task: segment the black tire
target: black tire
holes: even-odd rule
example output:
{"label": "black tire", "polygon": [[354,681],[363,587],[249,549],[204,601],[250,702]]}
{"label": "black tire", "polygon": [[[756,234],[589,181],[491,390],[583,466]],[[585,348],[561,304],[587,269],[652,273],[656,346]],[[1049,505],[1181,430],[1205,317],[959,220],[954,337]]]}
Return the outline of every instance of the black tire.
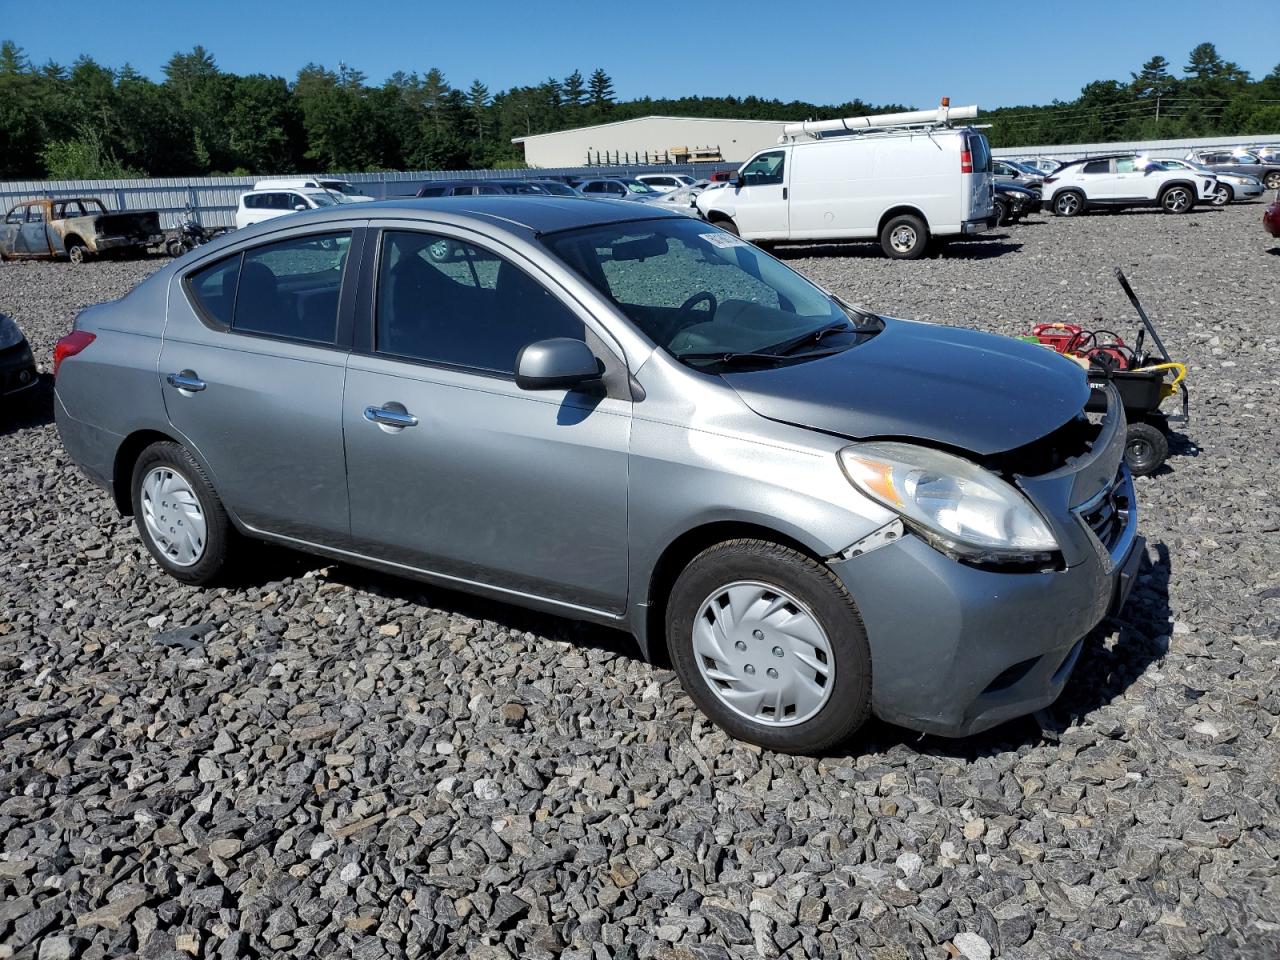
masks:
{"label": "black tire", "polygon": [[924,256],[929,246],[930,237],[927,225],[920,217],[910,214],[904,214],[891,218],[880,231],[880,245],[885,256],[894,259],[914,260]]}
{"label": "black tire", "polygon": [[1149,423],[1140,422],[1130,424],[1127,429],[1125,452],[1124,458],[1132,474],[1136,476],[1148,476],[1160,468],[1167,458],[1169,450],[1167,435],[1157,427]]}
{"label": "black tire", "polygon": [[1008,205],[1004,201],[996,199],[993,203],[997,226],[1008,225],[1011,221]]}
{"label": "black tire", "polygon": [[1231,186],[1224,183],[1220,183],[1214,194],[1214,198],[1211,202],[1213,206],[1218,207],[1226,206],[1234,200],[1234,193]]}
{"label": "black tire", "polygon": [[1086,199],[1083,194],[1076,190],[1064,190],[1054,196],[1052,203],[1053,212],[1056,216],[1067,217],[1073,217],[1082,214],[1086,207]]}
{"label": "black tire", "polygon": [[712,222],[714,226],[718,227],[735,236],[740,236],[740,232],[735,222],[731,219],[726,218],[724,219],[718,219]]}
{"label": "black tire", "polygon": [[[183,445],[169,441],[161,441],[147,447],[135,463],[131,480],[131,494],[135,523],[143,543],[161,568],[171,576],[183,582],[200,585],[216,583],[226,568],[237,535],[218,496],[201,467]],[[176,564],[153,539],[146,526],[142,490],[143,480],[154,467],[165,466],[182,477],[198,499],[206,526],[203,550],[196,562],[188,566]]]}
{"label": "black tire", "polygon": [[1280,189],[1280,172],[1274,171],[1267,174],[1264,179],[1265,186],[1269,189]]}
{"label": "black tire", "polygon": [[1162,210],[1169,214],[1188,214],[1194,210],[1196,199],[1195,191],[1191,188],[1181,184],[1175,184],[1164,189],[1159,196],[1159,202]]}
{"label": "black tire", "polygon": [[[718,544],[702,552],[682,571],[669,596],[666,613],[666,635],[671,661],[687,692],[704,714],[733,737],[777,751],[800,754],[817,753],[847,740],[863,725],[871,711],[871,659],[865,629],[853,600],[831,569],[798,551],[767,541],[740,539]],[[730,709],[711,688],[701,671],[693,644],[694,625],[704,603],[720,589],[743,580],[758,582],[784,591],[802,603],[823,628],[832,651],[834,679],[828,698],[810,719],[788,726],[756,722]]]}

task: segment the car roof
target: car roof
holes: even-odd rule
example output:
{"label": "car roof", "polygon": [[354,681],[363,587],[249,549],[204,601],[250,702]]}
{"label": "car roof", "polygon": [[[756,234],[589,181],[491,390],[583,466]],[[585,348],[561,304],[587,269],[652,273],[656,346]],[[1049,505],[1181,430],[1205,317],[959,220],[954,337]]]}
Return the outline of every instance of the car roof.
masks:
{"label": "car roof", "polygon": [[[289,214],[289,225],[314,221],[335,222],[349,219],[354,221],[406,218],[465,226],[478,224],[533,236],[604,224],[654,219],[688,219],[678,211],[618,200],[548,195],[503,195],[443,198],[401,198],[355,204],[345,204]],[[274,218],[261,224],[235,231],[230,237],[243,238],[281,227],[281,218]]]}

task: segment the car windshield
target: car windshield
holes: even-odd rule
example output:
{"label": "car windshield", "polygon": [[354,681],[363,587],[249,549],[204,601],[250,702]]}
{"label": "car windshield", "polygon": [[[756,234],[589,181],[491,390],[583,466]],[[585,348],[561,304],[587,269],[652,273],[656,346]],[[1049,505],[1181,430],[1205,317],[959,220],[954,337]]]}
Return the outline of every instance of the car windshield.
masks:
{"label": "car windshield", "polygon": [[564,184],[552,181],[546,181],[539,184],[547,193],[560,196],[576,196],[577,192],[571,188]]}
{"label": "car windshield", "polygon": [[329,193],[309,192],[305,195],[318,207],[336,206],[340,201]]}
{"label": "car windshield", "polygon": [[342,181],[320,181],[320,186],[326,190],[336,192],[348,196],[357,196],[361,195],[359,190],[352,184]]}
{"label": "car windshield", "polygon": [[676,358],[699,367],[746,361],[768,363],[797,360],[853,345],[849,334],[864,333],[879,322],[873,317],[847,309],[798,274],[739,237],[688,217],[608,224],[550,234],[542,239],[552,252],[614,304],[646,335]]}
{"label": "car windshield", "polygon": [[647,184],[639,181],[620,181],[627,188],[628,192],[640,194],[657,192]]}

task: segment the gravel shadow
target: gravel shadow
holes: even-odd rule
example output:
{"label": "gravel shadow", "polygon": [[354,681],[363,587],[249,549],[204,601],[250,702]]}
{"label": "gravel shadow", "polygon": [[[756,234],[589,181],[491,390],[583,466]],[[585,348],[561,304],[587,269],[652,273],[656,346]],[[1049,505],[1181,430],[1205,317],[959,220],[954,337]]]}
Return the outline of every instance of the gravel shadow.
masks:
{"label": "gravel shadow", "polygon": [[[859,242],[804,245],[791,245],[773,248],[770,252],[774,257],[782,261],[830,258],[884,260],[884,255],[877,243],[863,241]],[[1007,234],[999,233],[985,236],[980,240],[963,240],[958,238],[940,247],[931,250],[923,259],[939,260],[981,260],[997,258],[1022,249],[1022,243],[1008,242]]]}
{"label": "gravel shadow", "polygon": [[53,377],[48,374],[41,374],[37,385],[22,393],[0,400],[0,436],[4,436],[24,430],[41,427],[54,421],[54,404]]}

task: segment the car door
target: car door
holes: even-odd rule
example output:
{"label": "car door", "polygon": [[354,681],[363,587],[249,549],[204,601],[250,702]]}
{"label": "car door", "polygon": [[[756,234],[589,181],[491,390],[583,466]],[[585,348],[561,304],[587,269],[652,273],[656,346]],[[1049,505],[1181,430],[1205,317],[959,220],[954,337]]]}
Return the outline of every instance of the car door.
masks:
{"label": "car door", "polygon": [[42,256],[51,254],[51,249],[46,221],[46,209],[44,203],[30,203],[27,208],[25,221],[22,227],[18,248],[20,254],[28,256]]}
{"label": "car door", "polygon": [[1116,189],[1114,177],[1113,160],[1099,160],[1089,161],[1082,165],[1081,171],[1080,184],[1084,191],[1088,200],[1094,202],[1108,202],[1115,197]]}
{"label": "car door", "polygon": [[[628,451],[632,407],[624,368],[583,309],[528,262],[508,250],[458,231],[424,232],[389,224],[369,253],[343,407],[353,540],[356,550],[457,582],[615,614],[625,610],[627,575]],[[522,390],[513,379],[516,356],[525,344],[553,337],[585,339],[619,384],[562,390]],[[444,261],[432,256],[444,239],[452,252]]]}
{"label": "car door", "polygon": [[1129,200],[1154,199],[1154,181],[1150,178],[1147,167],[1141,164],[1134,158],[1115,158],[1111,184],[1111,198],[1117,200]]}
{"label": "car door", "polygon": [[25,218],[25,205],[18,204],[11,208],[6,215],[3,224],[0,224],[0,254],[9,255],[16,255],[20,252],[22,236],[22,229]]}
{"label": "car door", "polygon": [[350,534],[342,432],[341,409],[355,280],[354,260],[364,231],[345,222],[340,226],[311,225],[302,231],[254,245],[191,270],[170,286],[169,311],[158,368],[169,421],[207,466],[214,486],[231,511],[253,529],[308,542],[344,546]]}
{"label": "car door", "polygon": [[788,150],[776,149],[757,154],[740,170],[740,181],[736,191],[734,221],[743,237],[785,239],[789,231],[788,175]]}

